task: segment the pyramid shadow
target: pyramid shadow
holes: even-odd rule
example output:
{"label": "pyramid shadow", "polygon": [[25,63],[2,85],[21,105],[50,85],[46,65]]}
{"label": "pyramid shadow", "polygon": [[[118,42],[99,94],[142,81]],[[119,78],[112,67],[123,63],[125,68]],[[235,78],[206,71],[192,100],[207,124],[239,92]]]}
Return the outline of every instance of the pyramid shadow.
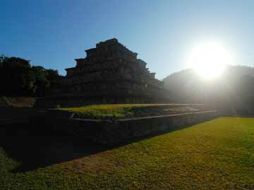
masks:
{"label": "pyramid shadow", "polygon": [[[121,143],[106,145],[102,144],[94,143],[83,138],[82,137],[70,136],[58,134],[46,134],[40,135],[30,134],[26,131],[17,133],[13,127],[4,131],[4,133],[0,132],[0,147],[2,147],[9,157],[21,163],[18,167],[11,171],[15,173],[24,172],[30,171],[49,166],[84,157],[101,152],[112,149],[145,139],[151,138],[155,136],[167,133],[184,128],[191,126],[189,125],[180,128],[149,135],[127,140]],[[20,126],[15,126],[16,128],[20,128]]]}

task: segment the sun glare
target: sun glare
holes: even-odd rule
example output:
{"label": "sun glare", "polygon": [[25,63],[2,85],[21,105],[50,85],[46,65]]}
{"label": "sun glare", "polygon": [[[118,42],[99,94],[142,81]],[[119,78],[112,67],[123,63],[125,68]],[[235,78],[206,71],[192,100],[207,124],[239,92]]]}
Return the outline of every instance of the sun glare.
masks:
{"label": "sun glare", "polygon": [[226,67],[226,65],[232,64],[232,57],[230,53],[219,43],[213,42],[209,42],[201,44],[193,49],[191,53],[187,63],[189,68],[191,68],[201,76],[204,78],[208,79],[212,79],[220,77],[223,73]]}

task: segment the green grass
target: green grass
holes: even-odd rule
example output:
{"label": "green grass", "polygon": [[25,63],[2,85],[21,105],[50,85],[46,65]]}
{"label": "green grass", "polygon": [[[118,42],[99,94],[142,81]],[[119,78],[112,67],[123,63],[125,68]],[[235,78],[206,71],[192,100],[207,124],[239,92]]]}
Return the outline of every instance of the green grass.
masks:
{"label": "green grass", "polygon": [[33,106],[35,102],[35,98],[31,97],[10,97],[0,96],[0,108],[1,106],[8,107],[33,107]]}
{"label": "green grass", "polygon": [[80,107],[60,108],[57,109],[61,110],[76,113],[77,116],[83,118],[94,118],[98,119],[103,118],[126,118],[142,116],[147,116],[163,114],[168,114],[178,112],[186,112],[191,111],[196,108],[192,108],[192,106],[182,104],[171,104],[173,105],[167,104],[106,104],[104,105],[92,105]]}
{"label": "green grass", "polygon": [[254,118],[235,118],[225,117],[206,122],[187,128],[119,147],[78,158],[73,160],[36,169],[26,172],[20,172],[16,173],[10,172],[22,163],[16,161],[6,154],[5,150],[0,148],[0,189],[15,189],[19,190],[26,189],[112,189],[215,189],[254,189]]}
{"label": "green grass", "polygon": [[81,107],[61,108],[59,109],[61,110],[73,112],[77,114],[78,116],[83,117],[91,117],[98,118],[113,117],[118,118],[129,117],[133,115],[134,114],[132,110],[135,107],[141,107],[145,105],[139,104],[111,104],[106,104],[104,105],[93,105]]}

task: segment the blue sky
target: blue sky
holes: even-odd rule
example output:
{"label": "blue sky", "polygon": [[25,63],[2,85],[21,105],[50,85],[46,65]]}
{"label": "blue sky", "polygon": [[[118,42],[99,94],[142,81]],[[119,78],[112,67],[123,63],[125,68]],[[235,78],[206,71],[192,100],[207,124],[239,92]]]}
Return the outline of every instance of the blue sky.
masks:
{"label": "blue sky", "polygon": [[161,79],[172,73],[185,68],[185,64],[186,58],[195,44],[205,41],[220,41],[234,56],[237,64],[254,66],[254,56],[253,52],[254,48],[254,0],[230,0],[226,1],[193,0],[122,0],[0,0],[0,53],[9,56],[17,56],[31,60],[33,65],[41,65],[47,68],[58,69],[61,74],[65,74],[64,69],[75,65],[74,59],[85,56],[84,50],[90,48],[94,47],[96,43],[110,38],[115,37],[123,44],[133,51],[138,53],[138,57],[147,62],[149,67],[152,72],[157,72],[156,77]]}

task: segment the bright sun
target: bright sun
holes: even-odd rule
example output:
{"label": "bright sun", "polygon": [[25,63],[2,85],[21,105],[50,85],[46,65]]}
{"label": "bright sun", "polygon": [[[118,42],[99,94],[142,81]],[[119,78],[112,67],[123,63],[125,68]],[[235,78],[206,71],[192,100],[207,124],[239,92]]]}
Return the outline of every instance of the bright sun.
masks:
{"label": "bright sun", "polygon": [[225,69],[226,65],[232,64],[232,57],[228,51],[219,43],[215,42],[208,42],[199,45],[195,48],[193,49],[187,62],[188,66],[198,73],[198,74],[204,78],[208,79],[212,79],[217,78],[222,75]]}

